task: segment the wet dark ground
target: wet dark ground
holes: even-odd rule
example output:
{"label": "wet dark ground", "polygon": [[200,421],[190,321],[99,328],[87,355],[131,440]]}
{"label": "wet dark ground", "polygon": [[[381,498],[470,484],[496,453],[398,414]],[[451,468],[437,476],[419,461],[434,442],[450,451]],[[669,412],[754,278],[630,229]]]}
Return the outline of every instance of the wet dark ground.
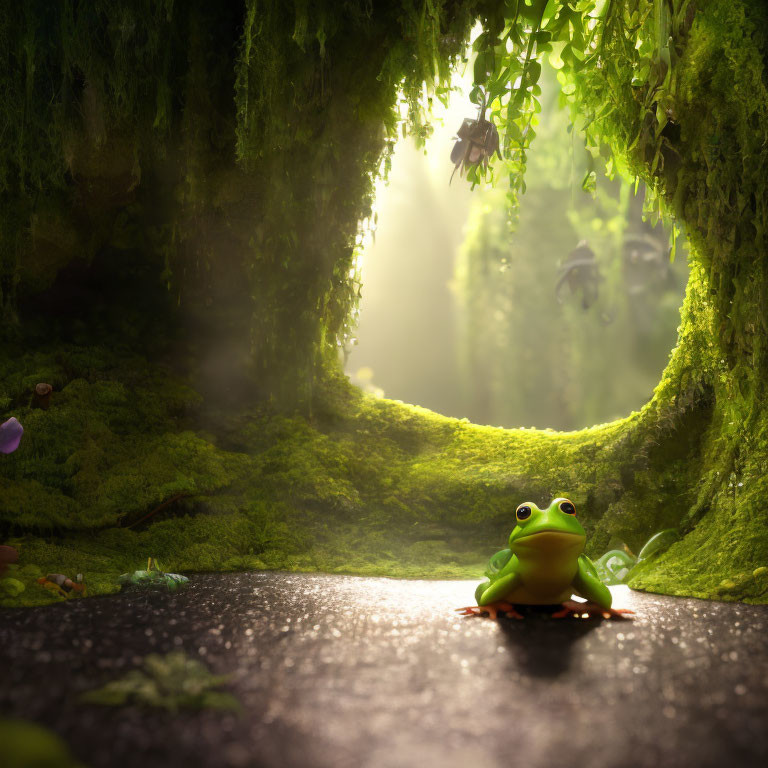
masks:
{"label": "wet dark ground", "polygon": [[[614,605],[636,609],[635,621],[557,620],[538,613],[522,621],[456,617],[451,609],[471,602],[475,582],[402,581],[322,575],[257,573],[196,576],[183,593],[144,592],[74,601],[48,608],[0,612],[0,714],[32,719],[58,731],[81,760],[94,768],[121,768],[253,766],[317,768],[443,768],[677,766],[766,766],[768,758],[768,607],[715,603],[618,591]],[[181,649],[205,661],[214,672],[232,674],[230,689],[244,705],[242,715],[214,711],[182,714],[77,704],[77,695],[123,675],[149,653]]]}

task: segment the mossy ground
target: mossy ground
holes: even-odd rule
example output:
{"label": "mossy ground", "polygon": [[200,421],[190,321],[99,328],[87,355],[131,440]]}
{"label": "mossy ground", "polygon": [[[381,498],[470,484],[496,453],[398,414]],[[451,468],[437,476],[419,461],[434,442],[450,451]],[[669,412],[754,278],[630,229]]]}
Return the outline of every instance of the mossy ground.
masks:
{"label": "mossy ground", "polygon": [[[359,288],[354,258],[359,222],[370,214],[372,179],[397,128],[399,88],[405,89],[412,128],[421,136],[421,83],[444,84],[479,9],[474,2],[419,6],[324,3],[316,16],[302,4],[268,3],[265,24],[254,24],[257,5],[196,4],[134,3],[93,2],[94,13],[52,17],[49,4],[29,3],[2,18],[4,65],[10,136],[0,159],[0,312],[5,345],[0,351],[0,418],[16,415],[27,430],[19,451],[0,458],[0,535],[22,551],[16,575],[27,585],[12,605],[58,599],[33,583],[39,572],[84,572],[93,595],[116,590],[116,576],[156,557],[166,570],[282,568],[432,577],[478,575],[487,556],[504,544],[517,503],[567,494],[581,511],[593,556],[623,542],[635,551],[657,530],[679,526],[684,538],[632,576],[631,586],[678,594],[768,602],[767,469],[766,219],[766,24],[763,4],[731,0],[674,4],[674,55],[653,48],[655,14],[670,15],[666,3],[640,10],[609,3],[614,20],[599,46],[607,66],[577,68],[587,76],[574,97],[631,168],[656,188],[687,230],[693,260],[678,345],[650,404],[622,420],[573,433],[485,428],[394,402],[373,400],[348,387],[331,357],[345,338]],[[30,409],[31,389],[41,380],[55,386],[50,410]],[[649,42],[650,52],[627,44],[624,21]],[[645,63],[654,74],[641,88],[632,83]],[[204,386],[196,373],[207,357],[212,380]],[[224,378],[229,397],[212,392]]]}
{"label": "mossy ground", "polygon": [[[210,406],[167,367],[117,349],[68,347],[23,354],[5,349],[10,364],[0,381],[5,416],[16,415],[26,428],[19,451],[2,458],[0,514],[4,542],[18,546],[22,557],[11,575],[26,584],[25,592],[1,602],[5,606],[46,604],[64,599],[34,583],[47,572],[84,573],[91,596],[119,591],[117,575],[143,567],[150,555],[166,570],[187,572],[276,569],[424,578],[480,578],[487,558],[506,543],[516,505],[529,498],[540,503],[562,494],[571,497],[589,534],[588,552],[595,556],[623,541],[636,550],[657,529],[680,523],[689,504],[671,509],[664,484],[678,482],[681,498],[686,496],[685,476],[696,474],[699,427],[690,419],[667,428],[689,432],[689,448],[655,455],[640,439],[652,405],[622,420],[573,433],[480,426],[398,402],[373,398],[350,386],[341,376],[327,378],[312,416],[278,414],[260,405],[225,411]],[[704,521],[684,539],[633,578],[633,586],[675,593],[765,602],[768,598],[768,582],[757,550],[739,569],[727,552],[702,566]],[[30,390],[39,379],[52,382],[56,390],[48,411],[31,407]],[[173,502],[143,523],[144,515],[173,498]]]}
{"label": "mossy ground", "polygon": [[[4,403],[26,426],[20,450],[3,458],[0,509],[3,540],[18,547],[22,558],[10,575],[26,584],[23,594],[2,600],[4,605],[43,604],[62,599],[34,582],[47,572],[85,573],[90,595],[118,591],[117,575],[142,567],[150,554],[169,571],[203,571],[271,568],[426,577],[472,577],[480,574],[488,552],[480,536],[453,536],[440,526],[441,514],[420,515],[431,503],[433,490],[419,488],[419,479],[429,475],[419,458],[428,435],[415,429],[428,423],[436,435],[450,429],[450,420],[404,406],[371,402],[344,386],[343,398],[355,397],[361,409],[355,418],[340,419],[325,414],[327,432],[300,415],[289,417],[256,409],[235,415],[206,412],[199,396],[162,367],[103,348],[69,348],[57,350],[66,368],[41,352],[18,356],[2,380]],[[49,410],[30,408],[29,390],[38,379],[52,382],[56,390]],[[130,527],[158,506],[177,496],[176,501],[144,523]],[[217,425],[216,432],[192,428],[203,420]],[[402,411],[401,424],[387,422],[387,413]]]}

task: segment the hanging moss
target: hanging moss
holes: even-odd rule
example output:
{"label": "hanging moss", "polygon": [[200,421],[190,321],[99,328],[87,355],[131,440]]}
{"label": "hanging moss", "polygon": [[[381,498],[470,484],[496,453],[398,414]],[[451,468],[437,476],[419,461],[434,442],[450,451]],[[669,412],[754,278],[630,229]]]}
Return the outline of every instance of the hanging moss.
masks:
{"label": "hanging moss", "polygon": [[6,218],[0,250],[0,301],[9,320],[24,312],[28,297],[57,284],[57,276],[71,263],[89,262],[110,247],[130,251],[133,261],[163,260],[159,277],[167,284],[167,310],[204,329],[211,347],[232,336],[240,377],[253,376],[261,394],[308,405],[315,373],[336,350],[360,288],[349,275],[359,223],[370,213],[372,181],[394,132],[399,129],[398,94],[402,92],[412,130],[425,133],[423,86],[443,85],[469,31],[470,9],[450,3],[263,2],[240,4],[174,3],[161,0],[81,2],[10,4],[0,23],[4,56],[0,88],[10,96],[4,107],[7,128],[0,154],[0,187]]}

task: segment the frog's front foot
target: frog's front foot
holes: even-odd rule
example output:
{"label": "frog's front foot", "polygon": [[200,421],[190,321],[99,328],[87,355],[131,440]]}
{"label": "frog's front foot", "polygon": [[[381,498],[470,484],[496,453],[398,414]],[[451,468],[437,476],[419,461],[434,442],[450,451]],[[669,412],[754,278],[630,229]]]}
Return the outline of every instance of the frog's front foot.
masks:
{"label": "frog's front foot", "polygon": [[499,612],[505,613],[508,618],[522,619],[525,618],[515,608],[513,604],[503,601],[499,601],[481,606],[471,606],[455,609],[463,615],[467,616],[474,615],[479,616],[486,612],[491,619],[497,619]]}
{"label": "frog's front foot", "polygon": [[596,618],[601,617],[607,619],[622,619],[629,615],[634,615],[634,611],[627,609],[622,609],[604,608],[597,604],[592,602],[580,602],[569,600],[561,603],[562,609],[552,614],[552,618],[564,618],[570,616],[585,618]]}

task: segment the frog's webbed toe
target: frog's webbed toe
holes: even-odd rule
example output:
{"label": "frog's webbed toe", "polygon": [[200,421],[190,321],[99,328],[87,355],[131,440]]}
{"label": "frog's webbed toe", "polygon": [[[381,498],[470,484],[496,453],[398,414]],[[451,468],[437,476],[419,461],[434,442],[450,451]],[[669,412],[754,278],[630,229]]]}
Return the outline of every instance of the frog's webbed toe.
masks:
{"label": "frog's webbed toe", "polygon": [[628,618],[635,615],[634,611],[630,609],[616,609],[611,608],[607,609],[601,609],[603,618],[612,619],[621,619]]}
{"label": "frog's webbed toe", "polygon": [[487,613],[491,619],[498,620],[498,613],[503,612],[508,618],[522,619],[524,618],[515,608],[512,604],[505,601],[499,601],[494,603],[490,603],[486,605],[469,606],[455,610],[466,616],[480,616]]}
{"label": "frog's webbed toe", "polygon": [[563,618],[571,616],[583,618],[623,619],[630,615],[634,615],[634,611],[627,609],[621,609],[605,608],[593,602],[580,602],[569,600],[561,603],[562,609],[552,614],[552,618]]}

